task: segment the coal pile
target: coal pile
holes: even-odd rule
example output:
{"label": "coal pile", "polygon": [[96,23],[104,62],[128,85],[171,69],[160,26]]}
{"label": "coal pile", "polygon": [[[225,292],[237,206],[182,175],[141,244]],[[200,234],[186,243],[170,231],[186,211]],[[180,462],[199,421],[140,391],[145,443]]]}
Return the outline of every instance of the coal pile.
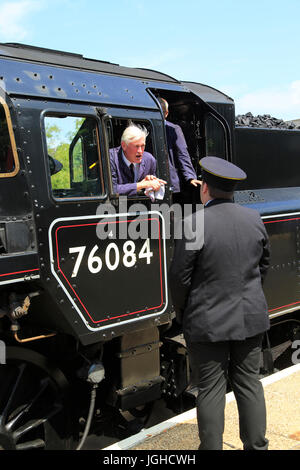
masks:
{"label": "coal pile", "polygon": [[269,128],[292,129],[300,129],[300,125],[296,125],[293,121],[283,121],[282,119],[278,119],[267,114],[255,116],[253,116],[251,112],[249,112],[243,115],[237,115],[235,118],[235,125],[238,127],[250,127]]}

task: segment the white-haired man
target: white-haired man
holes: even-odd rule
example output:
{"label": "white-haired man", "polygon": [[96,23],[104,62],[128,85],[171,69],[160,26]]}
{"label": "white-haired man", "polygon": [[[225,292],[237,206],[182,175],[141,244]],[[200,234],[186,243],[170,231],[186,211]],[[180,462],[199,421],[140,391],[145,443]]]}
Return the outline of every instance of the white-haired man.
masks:
{"label": "white-haired man", "polygon": [[155,191],[159,190],[161,185],[167,182],[156,177],[156,159],[149,153],[144,151],[145,149],[146,138],[148,134],[146,128],[132,124],[124,130],[121,139],[121,146],[110,150],[110,157],[112,178],[114,191],[121,195],[135,195],[140,191],[144,189],[151,188]]}

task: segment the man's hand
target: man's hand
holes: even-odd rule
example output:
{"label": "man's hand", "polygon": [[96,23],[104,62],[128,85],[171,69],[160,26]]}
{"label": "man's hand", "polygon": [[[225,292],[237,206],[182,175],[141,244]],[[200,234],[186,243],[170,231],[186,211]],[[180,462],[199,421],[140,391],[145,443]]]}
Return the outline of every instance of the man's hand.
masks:
{"label": "man's hand", "polygon": [[201,186],[202,182],[202,181],[196,179],[192,179],[191,181],[190,179],[190,184],[191,184],[196,187],[199,185]]}
{"label": "man's hand", "polygon": [[148,188],[152,188],[154,191],[158,191],[159,190],[161,185],[163,184],[167,184],[167,182],[161,179],[160,179],[153,175],[147,175],[143,180],[137,183],[137,191]]}

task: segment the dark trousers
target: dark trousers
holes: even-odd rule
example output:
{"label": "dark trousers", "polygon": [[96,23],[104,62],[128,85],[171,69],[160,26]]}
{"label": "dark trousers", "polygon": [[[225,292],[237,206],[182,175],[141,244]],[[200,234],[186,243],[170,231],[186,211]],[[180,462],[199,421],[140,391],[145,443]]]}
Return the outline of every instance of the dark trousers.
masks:
{"label": "dark trousers", "polygon": [[198,387],[198,395],[196,400],[198,425],[200,442],[199,450],[222,450],[224,426],[224,416],[227,385],[229,380],[236,399],[239,415],[240,436],[245,450],[267,450],[269,441],[265,438],[266,428],[266,412],[263,388],[258,376],[260,360],[261,346],[263,334],[241,341],[230,341],[213,343],[201,342],[187,344],[192,374],[192,383]]}

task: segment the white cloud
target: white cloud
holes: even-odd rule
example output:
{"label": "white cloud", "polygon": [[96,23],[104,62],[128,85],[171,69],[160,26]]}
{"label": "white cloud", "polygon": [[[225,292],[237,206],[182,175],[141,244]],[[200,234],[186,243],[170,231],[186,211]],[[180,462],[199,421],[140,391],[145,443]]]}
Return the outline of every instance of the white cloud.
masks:
{"label": "white cloud", "polygon": [[[173,62],[177,65],[179,61],[183,59],[187,56],[187,51],[180,49],[164,49],[166,50],[161,50],[159,54],[152,53],[152,52],[138,56],[123,57],[122,62],[122,66],[134,67],[138,68],[140,67],[154,70],[171,75],[172,76]],[[178,74],[177,72],[176,78],[178,78]],[[176,74],[174,71],[174,75]]]}
{"label": "white cloud", "polygon": [[29,31],[26,29],[26,25],[24,23],[25,18],[33,12],[41,8],[41,2],[33,0],[22,0],[20,1],[6,1],[0,5],[0,39],[4,41],[17,42],[24,39],[27,35]]}
{"label": "white cloud", "polygon": [[280,88],[278,87],[274,87],[267,89],[258,90],[241,96],[235,99],[236,114],[245,114],[246,112],[250,112],[255,115],[262,114],[269,114],[274,117],[286,120],[296,119],[300,118],[300,80],[291,82],[291,83]]}

